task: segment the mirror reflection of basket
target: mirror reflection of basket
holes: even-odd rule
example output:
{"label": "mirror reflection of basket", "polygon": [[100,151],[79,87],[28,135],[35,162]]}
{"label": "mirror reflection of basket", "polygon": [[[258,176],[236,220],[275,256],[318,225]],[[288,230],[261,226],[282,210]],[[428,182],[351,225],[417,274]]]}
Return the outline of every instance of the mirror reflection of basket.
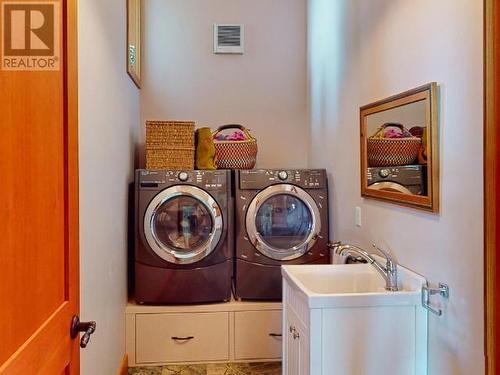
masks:
{"label": "mirror reflection of basket", "polygon": [[[257,141],[244,126],[235,124],[234,124],[220,126],[213,134],[216,153],[216,165],[218,169],[251,169],[255,167],[258,149],[257,145]],[[246,139],[237,141],[229,140],[217,140],[216,138],[218,134],[227,129],[238,129],[242,131]]]}
{"label": "mirror reflection of basket", "polygon": [[393,124],[384,124],[375,134],[375,135],[367,139],[367,152],[368,166],[371,167],[397,166],[413,164],[416,160],[421,146],[421,139],[417,137],[393,138],[383,138],[379,136],[384,131],[386,127],[393,126],[399,126],[404,131],[408,131],[403,125],[391,123]]}

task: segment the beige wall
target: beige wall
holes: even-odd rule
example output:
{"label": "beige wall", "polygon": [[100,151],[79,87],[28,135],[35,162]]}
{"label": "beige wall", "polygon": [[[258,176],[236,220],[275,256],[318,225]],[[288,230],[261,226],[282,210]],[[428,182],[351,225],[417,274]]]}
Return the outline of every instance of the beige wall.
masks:
{"label": "beige wall", "polygon": [[[143,87],[141,91],[141,108],[143,124],[146,119],[195,119],[199,126],[208,125],[213,127],[228,123],[241,123],[250,128],[259,142],[259,154],[258,167],[303,167],[307,166],[308,142],[308,125],[306,105],[306,0],[181,0],[149,0],[145,2],[144,26]],[[241,23],[245,24],[245,55],[214,55],[212,51],[212,23]]]}
{"label": "beige wall", "polygon": [[116,374],[125,351],[125,334],[124,311],[127,298],[127,206],[128,184],[133,178],[134,154],[139,122],[139,100],[138,91],[128,77],[125,70],[125,40],[126,2],[121,0],[79,0],[79,112],[80,148],[80,230],[81,244],[80,248],[81,268],[81,320],[97,320],[97,329],[88,347],[81,351],[81,375]]}
{"label": "beige wall", "polygon": [[[483,10],[481,1],[459,0],[370,0],[309,0],[309,63],[311,122],[310,165],[326,166],[329,170],[332,201],[331,210],[332,238],[369,246],[372,241],[392,250],[401,263],[426,276],[433,286],[441,281],[449,284],[451,289],[450,301],[444,305],[444,317],[429,316],[429,375],[483,374],[483,271],[482,100],[482,46]],[[439,112],[441,163],[441,214],[436,215],[360,198],[359,183],[359,106],[436,80],[440,87]],[[362,228],[355,227],[355,206],[362,207]]]}

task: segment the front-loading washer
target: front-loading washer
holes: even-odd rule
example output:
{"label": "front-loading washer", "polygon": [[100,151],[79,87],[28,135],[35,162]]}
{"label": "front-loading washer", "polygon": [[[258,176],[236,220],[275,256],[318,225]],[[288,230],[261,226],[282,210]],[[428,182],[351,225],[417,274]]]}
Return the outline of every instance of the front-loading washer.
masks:
{"label": "front-loading washer", "polygon": [[135,298],[138,303],[155,304],[182,304],[227,301],[231,300],[231,285],[233,262],[233,204],[231,182],[231,172],[225,170],[201,171],[137,170],[135,186],[136,233],[135,238]]}
{"label": "front-loading washer", "polygon": [[235,263],[235,295],[238,299],[259,300],[280,300],[282,296],[281,264],[325,264],[329,262],[327,246],[329,229],[328,202],[328,191],[326,171],[322,169],[295,169],[289,170],[261,169],[236,171],[235,180],[235,200],[236,204],[235,219],[236,240]]}

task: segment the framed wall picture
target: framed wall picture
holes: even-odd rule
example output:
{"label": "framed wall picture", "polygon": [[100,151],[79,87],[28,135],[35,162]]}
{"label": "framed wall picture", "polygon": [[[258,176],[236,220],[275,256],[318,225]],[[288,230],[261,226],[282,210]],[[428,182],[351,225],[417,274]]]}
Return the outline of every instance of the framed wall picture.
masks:
{"label": "framed wall picture", "polygon": [[141,0],[127,0],[127,49],[126,53],[127,59],[127,73],[139,89],[141,85]]}

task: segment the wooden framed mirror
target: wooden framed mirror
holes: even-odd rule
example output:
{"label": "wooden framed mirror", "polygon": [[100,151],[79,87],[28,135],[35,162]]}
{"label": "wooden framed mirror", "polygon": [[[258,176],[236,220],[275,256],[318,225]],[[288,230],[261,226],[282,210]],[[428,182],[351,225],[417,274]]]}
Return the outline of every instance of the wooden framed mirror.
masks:
{"label": "wooden framed mirror", "polygon": [[439,173],[437,103],[437,83],[430,83],[425,85],[364,106],[360,108],[361,192],[362,197],[386,201],[433,212],[439,212]]}
{"label": "wooden framed mirror", "polygon": [[141,85],[141,0],[126,0],[127,2],[127,73],[139,89]]}

